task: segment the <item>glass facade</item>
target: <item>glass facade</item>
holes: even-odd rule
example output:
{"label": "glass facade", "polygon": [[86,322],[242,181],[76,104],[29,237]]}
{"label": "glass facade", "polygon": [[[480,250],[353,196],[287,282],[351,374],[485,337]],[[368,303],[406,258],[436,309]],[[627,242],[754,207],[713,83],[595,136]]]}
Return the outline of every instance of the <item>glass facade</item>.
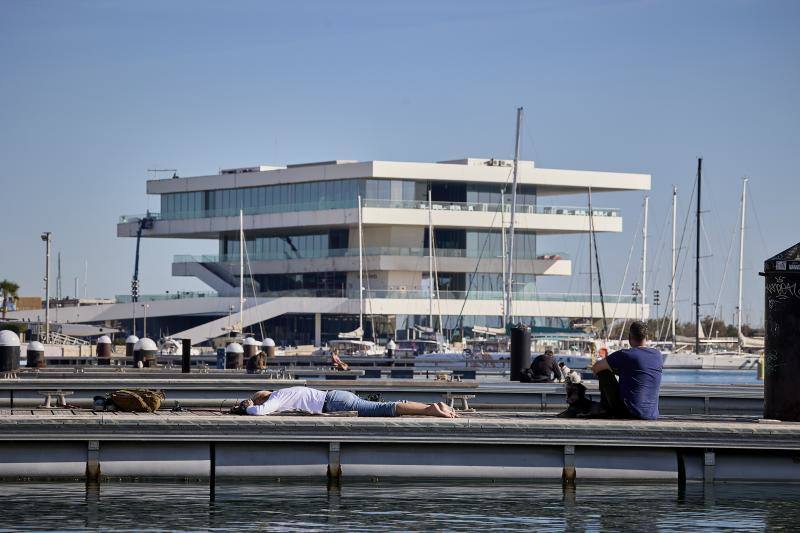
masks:
{"label": "glass facade", "polygon": [[[502,257],[503,245],[501,231],[470,231],[459,229],[438,229],[434,228],[435,246],[437,250],[463,250],[461,256],[476,258],[480,257],[489,258],[495,258]],[[514,256],[518,259],[536,259],[536,233],[528,231],[515,231],[514,240]],[[429,232],[425,231],[423,245],[425,249],[429,248]]]}
{"label": "glass facade", "polygon": [[253,275],[254,280],[260,285],[260,292],[265,293],[287,291],[294,291],[294,295],[302,295],[302,291],[308,291],[308,296],[329,296],[342,297],[346,295],[347,274],[343,272],[313,272],[309,273],[287,274],[273,274]]}
{"label": "glass facade", "polygon": [[[501,204],[501,191],[504,187],[499,185],[489,184],[468,184],[466,190],[466,195],[465,202],[474,203]],[[536,205],[536,187],[532,185],[518,185],[517,190],[517,205]],[[507,205],[511,205],[511,199],[510,184],[505,188],[504,201]]]}
{"label": "glass facade", "polygon": [[[433,201],[444,202],[462,202],[496,204],[500,203],[502,185],[476,184],[396,179],[370,179],[333,180],[194,192],[170,193],[161,195],[161,219],[175,219],[220,216],[235,216],[241,208],[247,214],[289,212],[294,211],[351,208],[356,207],[358,194],[367,199],[398,201],[426,201],[429,185]],[[536,191],[534,186],[519,185],[517,205],[536,205]],[[505,202],[510,205],[510,195],[506,194]]]}
{"label": "glass facade", "polygon": [[[503,292],[503,274],[482,272],[472,273],[458,273],[438,272],[438,278],[439,292],[463,292],[465,297],[467,289],[471,292]],[[514,292],[534,293],[535,289],[535,276],[530,274],[514,274]],[[428,277],[427,273],[423,273],[423,286],[428,286],[427,281]]]}
{"label": "glass facade", "polygon": [[[331,249],[346,249],[348,245],[349,232],[348,228],[337,228],[323,232],[277,236],[245,236],[245,242],[248,256],[252,259],[294,259],[328,257]],[[228,257],[238,257],[240,250],[240,241],[237,235],[220,239],[220,255]]]}

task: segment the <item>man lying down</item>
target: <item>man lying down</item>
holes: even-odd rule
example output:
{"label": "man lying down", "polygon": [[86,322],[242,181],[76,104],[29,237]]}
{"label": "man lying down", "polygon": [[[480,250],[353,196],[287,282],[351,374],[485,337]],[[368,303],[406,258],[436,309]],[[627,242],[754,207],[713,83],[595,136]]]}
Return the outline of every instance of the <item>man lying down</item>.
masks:
{"label": "man lying down", "polygon": [[303,386],[296,386],[273,391],[263,390],[254,394],[252,398],[241,402],[240,407],[248,415],[266,415],[279,412],[298,411],[314,414],[330,413],[346,411],[356,411],[358,416],[373,417],[416,416],[430,416],[448,418],[459,417],[452,408],[443,402],[428,404],[408,401],[388,402],[379,402],[365,400],[348,391],[338,390],[323,391]]}

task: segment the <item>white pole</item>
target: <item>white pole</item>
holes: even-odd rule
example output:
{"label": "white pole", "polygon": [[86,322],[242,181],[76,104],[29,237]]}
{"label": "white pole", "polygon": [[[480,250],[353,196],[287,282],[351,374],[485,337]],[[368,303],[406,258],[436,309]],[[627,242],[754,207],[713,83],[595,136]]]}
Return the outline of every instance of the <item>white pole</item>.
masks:
{"label": "white pole", "polygon": [[672,245],[671,268],[671,284],[670,288],[671,308],[671,338],[674,346],[676,338],[676,279],[676,236],[677,214],[677,188],[673,186],[672,209]]}
{"label": "white pole", "polygon": [[430,187],[428,191],[429,209],[429,223],[428,227],[429,247],[429,326],[432,330],[434,329],[433,316],[433,292],[434,288],[433,269],[433,248],[434,244],[432,218],[432,196]]}
{"label": "white pole", "polygon": [[243,210],[240,208],[240,277],[240,297],[239,305],[240,309],[239,324],[239,332],[243,333],[244,322],[243,317],[244,291],[244,263],[245,243],[243,225]]}
{"label": "white pole", "polygon": [[144,338],[147,338],[147,322],[146,324],[147,316],[147,308],[150,306],[146,304],[142,304],[143,310],[143,334]]}
{"label": "white pole", "polygon": [[49,343],[49,310],[50,306],[49,297],[49,283],[51,239],[51,232],[46,232],[41,235],[46,244],[46,258],[45,279],[44,277],[45,285],[45,343]]}
{"label": "white pole", "polygon": [[738,347],[738,351],[741,352],[742,342],[742,302],[743,280],[743,261],[744,247],[745,225],[746,203],[746,189],[748,178],[743,178],[741,201],[741,213],[740,236],[739,263],[738,294],[737,317]]}
{"label": "white pole", "polygon": [[88,275],[88,260],[85,260],[84,281],[84,298],[87,298]]}
{"label": "white pole", "polygon": [[645,321],[645,312],[647,297],[646,275],[647,273],[647,249],[648,215],[649,197],[646,195],[644,199],[644,215],[643,238],[642,263],[642,276],[641,289],[642,293],[641,302],[641,319]]}
{"label": "white pole", "polygon": [[510,222],[509,239],[508,274],[506,280],[507,285],[506,290],[506,302],[505,311],[509,319],[513,320],[512,312],[513,290],[513,270],[514,248],[515,217],[517,197],[518,167],[520,151],[520,131],[523,112],[523,107],[518,107],[517,113],[515,147],[515,151],[513,171],[512,192]]}
{"label": "white pole", "polygon": [[[363,279],[363,242],[362,219],[362,199],[360,193],[358,196],[358,232],[359,254],[359,331],[363,332],[363,310],[364,310],[363,297],[364,286]],[[363,341],[363,333],[358,338]]]}
{"label": "white pole", "polygon": [[504,190],[501,188],[501,240],[502,280],[502,288],[503,300],[501,306],[502,311],[501,315],[503,328],[508,322],[508,311],[506,307],[507,296],[506,293],[507,288],[506,285],[506,269],[507,265],[506,248],[506,238],[504,214]]}
{"label": "white pole", "polygon": [[593,281],[593,262],[592,258],[593,252],[592,248],[593,240],[593,223],[591,197],[591,186],[588,190],[589,229],[588,242],[589,245],[588,250],[589,292],[589,301],[590,305],[589,309],[590,325],[590,332],[594,332],[594,319],[593,306],[594,302]]}

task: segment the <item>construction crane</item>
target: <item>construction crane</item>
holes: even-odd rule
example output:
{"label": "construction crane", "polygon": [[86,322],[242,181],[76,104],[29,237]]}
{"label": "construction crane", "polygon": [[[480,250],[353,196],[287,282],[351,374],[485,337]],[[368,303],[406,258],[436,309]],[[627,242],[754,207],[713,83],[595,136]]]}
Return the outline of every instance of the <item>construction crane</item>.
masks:
{"label": "construction crane", "polygon": [[146,229],[152,229],[155,219],[148,210],[145,216],[139,218],[136,240],[136,247],[134,269],[133,278],[131,284],[131,290],[132,302],[138,302],[139,276],[140,243],[141,239],[142,231]]}
{"label": "construction crane", "polygon": [[[138,226],[136,240],[136,246],[134,270],[131,286],[132,303],[138,302],[139,280],[139,270],[140,244],[142,231],[152,229],[155,219],[148,210],[146,214],[138,220]],[[167,172],[173,172],[172,179],[178,179],[177,169],[155,169],[147,169],[147,171],[153,173],[153,179],[156,179],[158,173]],[[134,311],[135,314],[135,306]]]}

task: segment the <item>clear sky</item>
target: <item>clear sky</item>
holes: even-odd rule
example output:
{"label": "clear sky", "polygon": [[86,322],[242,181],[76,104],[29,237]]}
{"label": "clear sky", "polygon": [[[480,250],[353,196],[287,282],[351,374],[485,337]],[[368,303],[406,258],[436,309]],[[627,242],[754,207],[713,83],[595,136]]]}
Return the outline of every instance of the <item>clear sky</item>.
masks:
{"label": "clear sky", "polygon": [[[0,236],[0,276],[19,282],[22,295],[43,294],[43,247],[38,233],[53,231],[54,252],[62,251],[63,293],[71,296],[76,275],[83,285],[84,261],[89,260],[88,294],[103,297],[129,291],[135,240],[115,238],[118,215],[159,208],[155,197],[144,194],[148,168],[177,168],[183,176],[214,173],[222,167],[335,159],[435,161],[465,156],[512,157],[515,107],[525,106],[523,157],[543,167],[652,173],[649,277],[666,297],[669,273],[668,215],[672,184],[678,186],[683,217],[692,186],[697,155],[704,156],[706,222],[704,304],[716,301],[730,244],[737,227],[741,175],[751,177],[745,280],[745,317],[758,322],[763,314],[763,283],[757,275],[762,259],[800,240],[796,218],[800,187],[796,174],[800,157],[800,2],[791,1],[463,1],[343,2],[75,1],[0,0],[0,196],[4,208]],[[625,232],[598,237],[606,292],[618,293],[643,200],[640,193],[596,194],[595,204],[623,208]],[[142,243],[141,292],[205,288],[198,280],[170,277],[172,254],[215,252],[212,241],[147,240]],[[737,251],[734,244],[721,296],[724,317],[729,321],[735,307]],[[586,290],[585,252],[572,280],[542,279],[539,290]],[[576,252],[585,248],[585,237],[541,238],[540,248]],[[689,264],[679,290],[681,319],[691,319],[692,285]],[[583,204],[584,196],[557,198],[564,205]],[[637,248],[625,290],[639,270]]]}

